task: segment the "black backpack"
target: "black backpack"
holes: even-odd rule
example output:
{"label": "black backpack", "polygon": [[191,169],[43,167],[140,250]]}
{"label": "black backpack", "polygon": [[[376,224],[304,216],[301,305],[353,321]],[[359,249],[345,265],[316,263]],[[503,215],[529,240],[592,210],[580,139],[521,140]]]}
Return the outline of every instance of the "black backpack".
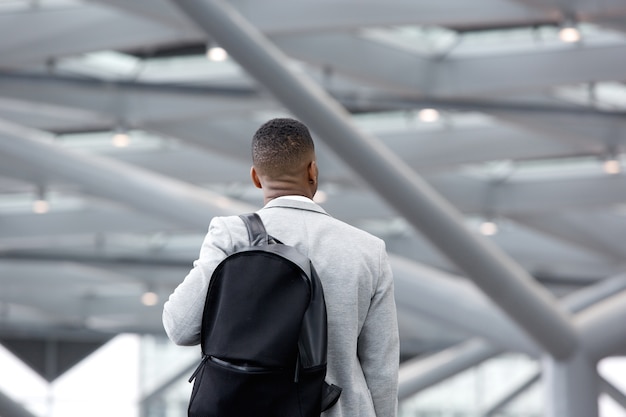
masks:
{"label": "black backpack", "polygon": [[231,254],[217,266],[210,280],[203,315],[201,333],[202,361],[189,380],[194,382],[188,412],[189,417],[316,417],[336,403],[341,393],[341,388],[326,383],[327,326],[326,307],[321,283],[309,259],[290,246],[285,245],[268,235],[259,216],[254,213],[240,216],[248,228],[250,246]]}

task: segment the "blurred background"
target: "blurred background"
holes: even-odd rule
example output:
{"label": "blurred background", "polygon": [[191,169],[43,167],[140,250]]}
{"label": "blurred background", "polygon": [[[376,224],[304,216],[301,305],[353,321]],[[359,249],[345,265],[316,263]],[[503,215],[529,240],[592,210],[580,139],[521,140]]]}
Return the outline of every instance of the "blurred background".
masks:
{"label": "blurred background", "polygon": [[[259,81],[260,60],[242,65],[232,54],[246,57],[246,49],[228,50],[229,33],[215,36],[196,22],[197,16],[170,0],[0,0],[0,417],[123,416],[184,417],[191,387],[187,380],[199,360],[199,348],[176,347],[165,338],[161,323],[161,305],[193,265],[211,217],[260,209],[263,195],[249,183],[251,135],[268,118],[296,115],[308,124],[315,135],[321,184],[315,198],[331,215],[384,238],[393,263],[401,337],[400,417],[559,416],[559,404],[584,405],[601,417],[626,416],[626,275],[626,189],[623,150],[626,133],[626,3],[619,0],[478,0],[472,1],[236,0],[213,3],[239,14],[279,51],[277,65],[313,85],[346,110],[338,120],[363,143],[348,152],[336,150],[344,137],[319,123],[309,123],[307,106],[294,112],[279,85]],[[440,199],[452,210],[451,229],[468,238],[458,245],[432,244],[431,219],[416,207],[388,198],[397,189],[425,201]],[[433,193],[404,188],[384,171],[376,183],[364,151],[378,148],[383,166],[398,165],[403,176]],[[484,280],[472,265],[493,260],[507,273]],[[511,307],[509,290],[519,296],[520,307]],[[569,359],[584,356],[585,366]]]}

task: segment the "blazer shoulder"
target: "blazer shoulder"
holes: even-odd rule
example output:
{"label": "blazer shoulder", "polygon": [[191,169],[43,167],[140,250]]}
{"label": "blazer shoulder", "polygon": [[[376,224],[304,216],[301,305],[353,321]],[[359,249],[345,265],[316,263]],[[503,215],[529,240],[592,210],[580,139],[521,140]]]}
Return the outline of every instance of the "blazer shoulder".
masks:
{"label": "blazer shoulder", "polygon": [[225,242],[229,242],[231,248],[225,248],[228,252],[237,250],[248,245],[249,242],[247,229],[242,219],[237,215],[233,215],[231,216],[217,216],[211,219],[209,227],[208,235],[219,241]]}

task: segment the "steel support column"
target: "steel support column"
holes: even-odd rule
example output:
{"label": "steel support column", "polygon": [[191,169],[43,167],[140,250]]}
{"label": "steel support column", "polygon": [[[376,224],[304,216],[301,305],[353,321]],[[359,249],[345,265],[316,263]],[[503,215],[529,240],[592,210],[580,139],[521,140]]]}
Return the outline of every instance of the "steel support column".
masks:
{"label": "steel support column", "polygon": [[583,352],[577,352],[573,356],[564,360],[559,360],[547,356],[543,358],[543,381],[545,390],[546,412],[545,417],[598,417],[599,377],[596,370],[595,363],[588,358]]}
{"label": "steel support column", "polygon": [[227,50],[249,73],[266,87],[288,108],[318,133],[331,149],[349,165],[415,227],[427,236],[434,244],[463,270],[544,349],[555,358],[564,359],[574,352],[578,343],[575,332],[565,313],[557,307],[551,295],[531,278],[524,270],[494,244],[467,229],[459,212],[441,197],[406,164],[372,136],[360,131],[353,123],[347,111],[309,78],[289,68],[287,57],[239,14],[232,6],[221,0],[174,0],[205,32]]}

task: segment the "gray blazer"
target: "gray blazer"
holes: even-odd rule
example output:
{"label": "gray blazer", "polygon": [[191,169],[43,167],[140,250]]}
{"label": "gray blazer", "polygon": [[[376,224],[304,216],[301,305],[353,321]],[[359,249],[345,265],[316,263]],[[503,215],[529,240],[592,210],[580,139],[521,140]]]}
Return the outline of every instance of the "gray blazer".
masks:
{"label": "gray blazer", "polygon": [[[339,402],[323,415],[329,417],[395,417],[397,412],[397,395],[399,352],[398,330],[391,269],[383,241],[363,231],[331,217],[319,206],[311,201],[296,200],[289,197],[282,197],[271,201],[258,212],[269,234],[286,244],[294,246],[311,259],[323,284],[328,314],[328,367],[327,380],[343,388]],[[163,318],[164,327],[171,340],[180,345],[199,344],[202,312],[210,277],[215,267],[230,253],[248,245],[248,237],[243,221],[236,216],[213,218],[194,267],[164,305]]]}

